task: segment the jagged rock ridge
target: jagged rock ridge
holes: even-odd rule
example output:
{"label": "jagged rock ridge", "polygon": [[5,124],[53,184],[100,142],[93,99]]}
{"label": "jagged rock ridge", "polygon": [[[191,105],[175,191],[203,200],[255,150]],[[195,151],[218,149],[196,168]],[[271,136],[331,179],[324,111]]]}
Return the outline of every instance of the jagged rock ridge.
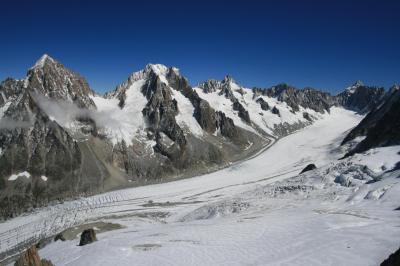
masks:
{"label": "jagged rock ridge", "polygon": [[352,140],[356,139],[358,137],[365,137],[347,154],[350,155],[359,152],[363,152],[374,147],[391,146],[400,144],[400,90],[398,86],[394,86],[382,97],[381,101],[375,104],[372,110],[345,138],[341,144],[345,144]]}

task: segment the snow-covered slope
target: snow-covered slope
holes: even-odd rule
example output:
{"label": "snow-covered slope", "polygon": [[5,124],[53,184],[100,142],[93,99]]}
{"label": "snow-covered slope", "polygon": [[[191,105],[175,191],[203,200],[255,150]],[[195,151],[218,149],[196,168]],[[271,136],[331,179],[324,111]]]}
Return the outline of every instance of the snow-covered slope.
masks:
{"label": "snow-covered slope", "polygon": [[[326,263],[334,265],[346,265],[350,261],[355,265],[374,265],[381,261],[397,247],[400,232],[397,211],[400,186],[397,178],[398,172],[383,173],[377,159],[390,168],[400,157],[396,152],[399,147],[381,149],[341,161],[336,161],[343,153],[340,143],[346,132],[361,120],[359,115],[334,107],[329,115],[303,130],[283,138],[258,156],[214,173],[174,182],[122,190],[104,194],[45,208],[29,215],[0,224],[1,252],[10,249],[24,240],[52,235],[74,225],[96,221],[118,223],[126,228],[99,234],[97,242],[84,247],[77,247],[78,239],[53,243],[40,250],[40,256],[51,260],[57,265],[130,265],[134,262],[143,265],[241,265],[246,264],[269,265],[320,265]],[[309,163],[315,163],[319,169],[298,176],[298,173]],[[347,177],[352,181],[345,186],[340,181]],[[370,166],[371,171],[357,164]],[[382,179],[374,183],[370,181]]]}
{"label": "snow-covered slope", "polygon": [[[236,125],[250,131],[255,132],[260,129],[264,132],[273,136],[282,136],[311,123],[312,120],[321,118],[321,114],[311,109],[298,106],[299,110],[295,110],[287,105],[285,101],[280,101],[275,97],[261,94],[254,90],[240,86],[231,77],[227,76],[224,80],[220,81],[210,80],[202,83],[193,89],[198,93],[200,97],[208,101],[213,108],[223,112],[234,121]],[[241,117],[241,108],[247,112],[251,122],[247,121]],[[243,106],[238,108],[238,105]]]}
{"label": "snow-covered slope", "polygon": [[[142,111],[144,110],[148,102],[142,88],[149,85],[145,83],[152,77],[150,76],[154,74],[159,78],[161,82],[168,86],[168,82],[166,76],[169,70],[166,66],[158,64],[149,64],[143,70],[133,73],[126,82],[117,87],[115,91],[109,93],[104,97],[97,95],[91,96],[96,105],[99,112],[106,113],[110,116],[115,123],[105,125],[104,129],[107,135],[112,141],[114,145],[123,140],[128,146],[132,145],[133,138],[148,142],[146,130],[149,126]],[[203,135],[203,131],[194,117],[194,109],[190,101],[179,92],[170,88],[173,97],[177,102],[179,112],[178,113],[176,119],[179,126],[186,129],[187,133],[192,134],[199,137]],[[178,72],[176,68],[171,69]]]}

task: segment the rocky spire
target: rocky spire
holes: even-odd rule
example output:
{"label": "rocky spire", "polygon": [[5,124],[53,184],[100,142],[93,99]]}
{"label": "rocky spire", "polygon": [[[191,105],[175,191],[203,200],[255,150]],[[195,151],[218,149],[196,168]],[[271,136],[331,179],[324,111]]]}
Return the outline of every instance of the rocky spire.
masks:
{"label": "rocky spire", "polygon": [[83,108],[94,109],[96,108],[94,103],[90,97],[94,93],[90,88],[88,83],[83,77],[68,69],[47,54],[44,54],[35,64],[32,68],[30,68],[24,81],[24,87],[31,91],[52,99],[72,102]]}
{"label": "rocky spire", "polygon": [[47,54],[44,54],[35,64],[31,69],[38,68],[42,68],[48,63],[52,64],[56,64],[57,63],[56,60],[55,60]]}
{"label": "rocky spire", "polygon": [[352,87],[359,87],[364,86],[364,83],[360,80],[358,80],[354,83],[353,83]]}

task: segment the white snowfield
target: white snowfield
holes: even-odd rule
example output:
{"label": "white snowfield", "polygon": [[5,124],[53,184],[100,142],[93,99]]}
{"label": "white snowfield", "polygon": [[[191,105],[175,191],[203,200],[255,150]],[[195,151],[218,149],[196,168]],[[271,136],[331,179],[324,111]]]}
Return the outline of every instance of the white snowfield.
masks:
{"label": "white snowfield", "polygon": [[[391,169],[399,159],[400,146],[376,149],[364,154],[338,161],[344,151],[339,146],[346,132],[360,121],[362,117],[339,108],[332,108],[332,112],[305,129],[284,138],[257,156],[219,171],[201,176],[167,183],[120,190],[44,208],[33,213],[0,224],[0,252],[5,252],[25,241],[31,241],[56,234],[66,228],[80,224],[100,221],[122,224],[124,228],[97,234],[98,241],[82,247],[78,247],[79,239],[53,242],[39,251],[42,258],[50,259],[55,265],[256,265],[377,265],[400,246],[400,211],[395,211],[400,205],[399,171],[386,172],[382,169]],[[301,175],[297,175],[308,163],[314,163],[319,168]]]}

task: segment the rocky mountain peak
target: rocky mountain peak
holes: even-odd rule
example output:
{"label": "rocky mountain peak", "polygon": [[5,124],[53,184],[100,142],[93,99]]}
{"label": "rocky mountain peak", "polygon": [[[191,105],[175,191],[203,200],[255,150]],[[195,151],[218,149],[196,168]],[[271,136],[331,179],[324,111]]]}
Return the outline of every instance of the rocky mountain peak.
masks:
{"label": "rocky mountain peak", "polygon": [[228,75],[226,75],[223,80],[222,83],[227,84],[231,83],[231,82],[235,83],[234,78],[233,80],[232,76]]}
{"label": "rocky mountain peak", "polygon": [[155,75],[161,77],[161,79],[165,79],[169,72],[173,71],[175,75],[180,75],[179,70],[178,68],[174,67],[168,67],[164,65],[160,64],[147,64],[144,69],[138,71],[133,73],[129,76],[128,80],[117,87],[117,90],[123,87],[128,87],[133,83],[140,80],[145,80],[150,79],[151,75]]}
{"label": "rocky mountain peak", "polygon": [[147,64],[145,68],[145,71],[148,73],[152,71],[153,72],[158,75],[167,75],[169,68],[166,66],[162,64]]}
{"label": "rocky mountain peak", "polygon": [[57,64],[57,61],[55,60],[47,54],[44,54],[35,64],[31,69],[39,68],[43,68],[46,64]]}
{"label": "rocky mountain peak", "polygon": [[365,86],[363,82],[360,80],[358,80],[354,83],[353,83],[352,87],[358,87]]}
{"label": "rocky mountain peak", "polygon": [[202,82],[197,86],[200,88],[205,92],[208,93],[218,91],[223,94],[232,90],[232,84],[236,84],[237,85],[235,81],[230,75],[226,75],[222,81],[217,80],[213,79],[207,80],[203,82]]}
{"label": "rocky mountain peak", "polygon": [[351,86],[347,88],[336,96],[337,100],[340,105],[350,109],[355,110],[361,113],[366,113],[379,103],[385,93],[385,91],[383,87],[368,86],[363,84],[361,81],[358,81]]}
{"label": "rocky mountain peak", "polygon": [[365,87],[365,84],[360,80],[358,80],[351,85],[352,86],[347,87],[345,91],[349,93],[353,93],[360,88]]}
{"label": "rocky mountain peak", "polygon": [[221,87],[222,86],[220,81],[214,79],[210,79],[200,83],[198,86],[200,88],[206,93],[214,92],[220,89]]}
{"label": "rocky mountain peak", "polygon": [[389,93],[392,93],[400,90],[400,86],[398,84],[394,84],[389,90]]}
{"label": "rocky mountain peak", "polygon": [[37,61],[33,67],[28,70],[27,76],[24,81],[24,87],[31,91],[52,99],[66,101],[75,103],[80,107],[91,109],[96,108],[94,103],[89,96],[94,95],[94,94],[86,80],[78,74],[68,69],[63,65],[45,53],[38,61]]}

